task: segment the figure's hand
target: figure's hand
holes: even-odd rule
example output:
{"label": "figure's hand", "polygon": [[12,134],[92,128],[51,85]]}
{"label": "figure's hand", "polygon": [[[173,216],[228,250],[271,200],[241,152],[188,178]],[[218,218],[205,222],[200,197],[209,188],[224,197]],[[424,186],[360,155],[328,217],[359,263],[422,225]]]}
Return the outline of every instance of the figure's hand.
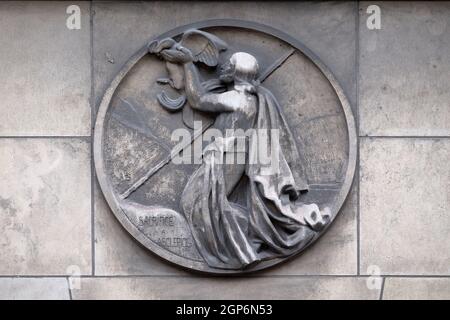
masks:
{"label": "figure's hand", "polygon": [[190,50],[176,42],[171,38],[166,38],[159,41],[155,40],[148,44],[148,52],[152,54],[156,54],[158,56],[162,58],[166,61],[174,63],[184,63],[194,61],[194,58]]}
{"label": "figure's hand", "polygon": [[318,232],[319,231],[323,230],[327,224],[329,224],[331,217],[331,211],[329,207],[325,207],[322,211],[318,209],[320,208],[315,204],[304,205],[308,208],[306,213],[304,216],[304,218],[306,222],[313,230]]}
{"label": "figure's hand", "polygon": [[161,57],[165,60],[174,63],[183,63],[192,62],[194,59],[192,54],[190,50],[178,44],[175,44],[174,46],[169,49],[162,50],[160,53]]}
{"label": "figure's hand", "polygon": [[149,43],[147,47],[149,53],[159,55],[161,52],[163,50],[172,48],[176,43],[172,38],[166,38],[159,41],[155,40]]}

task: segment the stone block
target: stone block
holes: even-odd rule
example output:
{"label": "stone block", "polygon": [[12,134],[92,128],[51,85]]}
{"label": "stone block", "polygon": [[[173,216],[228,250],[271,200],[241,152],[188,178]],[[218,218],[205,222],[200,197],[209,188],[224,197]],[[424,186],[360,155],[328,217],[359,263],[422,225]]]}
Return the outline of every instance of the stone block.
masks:
{"label": "stone block", "polygon": [[439,300],[450,299],[450,278],[387,278],[385,281],[383,299],[388,300]]}
{"label": "stone block", "polygon": [[64,275],[73,270],[85,274],[91,274],[91,203],[90,144],[82,139],[61,138],[57,139],[35,138],[2,138],[0,142],[0,195],[0,258],[0,275]]}
{"label": "stone block", "polygon": [[301,299],[319,300],[324,299],[379,299],[379,289],[367,289],[366,278],[346,277],[279,277],[225,278],[181,277],[142,277],[140,278],[82,278],[81,290],[73,290],[72,294],[75,299],[185,299],[193,300],[208,299],[228,299],[232,300],[251,299],[284,299],[288,300]]}
{"label": "stone block", "polygon": [[[450,25],[449,21],[450,3],[443,2],[430,4],[426,2],[372,2],[360,2],[360,35],[359,84],[360,134],[364,136],[450,136]],[[368,5],[377,4],[381,10],[381,30],[369,30],[366,25],[369,16],[366,12]]]}
{"label": "stone block", "polygon": [[[2,121],[0,123],[0,136],[90,136],[90,109],[89,100],[91,91],[90,68],[90,15],[88,2],[42,2],[38,3],[13,1],[0,3],[0,28],[2,32],[2,44],[0,48],[0,77],[2,84],[0,88]],[[69,16],[66,12],[66,8],[74,3],[80,7],[81,29],[68,29],[65,22]]]}
{"label": "stone block", "polygon": [[450,167],[447,162],[450,157],[450,139],[439,139],[363,138],[361,142],[360,161],[360,199],[361,273],[365,274],[370,266],[378,266],[382,274],[409,275],[450,275],[450,242],[446,241],[450,232]]}
{"label": "stone block", "polygon": [[0,278],[0,300],[69,300],[70,298],[67,278]]}

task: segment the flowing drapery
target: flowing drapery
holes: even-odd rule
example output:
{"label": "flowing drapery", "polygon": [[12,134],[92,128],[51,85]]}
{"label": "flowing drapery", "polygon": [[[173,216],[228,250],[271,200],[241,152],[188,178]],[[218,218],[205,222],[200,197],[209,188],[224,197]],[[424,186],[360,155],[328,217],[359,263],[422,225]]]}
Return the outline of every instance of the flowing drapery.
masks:
{"label": "flowing drapery", "polygon": [[[189,225],[198,250],[208,265],[215,268],[236,269],[243,268],[253,263],[269,259],[288,256],[302,249],[312,240],[316,232],[307,217],[321,214],[317,206],[302,203],[300,194],[306,192],[308,188],[295,140],[276,100],[270,91],[260,86],[257,88],[258,104],[258,112],[253,133],[248,138],[248,154],[244,181],[238,188],[247,196],[245,205],[232,201],[225,188],[224,159],[229,144],[233,144],[238,137],[229,137],[215,140],[204,151],[202,165],[193,173],[184,189],[181,201],[181,205]],[[276,160],[276,166],[259,163],[258,154],[261,144],[259,132],[267,132],[264,142]],[[271,130],[278,130],[277,140],[270,134]]]}

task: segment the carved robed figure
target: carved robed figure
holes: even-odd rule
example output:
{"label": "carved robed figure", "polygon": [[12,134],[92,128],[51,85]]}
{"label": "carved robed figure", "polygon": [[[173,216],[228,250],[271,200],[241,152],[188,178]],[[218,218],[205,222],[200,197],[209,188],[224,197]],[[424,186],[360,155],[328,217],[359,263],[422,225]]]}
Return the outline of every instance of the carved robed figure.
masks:
{"label": "carved robed figure", "polygon": [[[202,163],[189,179],[182,194],[181,205],[196,245],[202,257],[210,267],[226,269],[241,269],[264,260],[289,256],[306,246],[329,221],[330,213],[328,208],[319,209],[318,205],[302,203],[302,195],[309,191],[295,139],[283,114],[282,108],[272,93],[260,84],[258,60],[247,52],[234,52],[226,63],[218,65],[219,54],[227,48],[225,43],[213,35],[199,30],[190,30],[185,33],[179,43],[169,38],[149,44],[149,51],[166,61],[169,78],[160,80],[185,93],[173,100],[164,94],[157,95],[162,106],[171,111],[179,111],[187,101],[191,109],[215,115],[214,127],[222,131],[223,135],[217,138],[204,148],[202,155]],[[219,78],[203,81],[199,69],[199,64],[212,68],[220,68]],[[269,152],[269,163],[263,162],[260,156],[262,147]],[[231,164],[225,159],[245,159]],[[240,149],[235,146],[245,146]]]}

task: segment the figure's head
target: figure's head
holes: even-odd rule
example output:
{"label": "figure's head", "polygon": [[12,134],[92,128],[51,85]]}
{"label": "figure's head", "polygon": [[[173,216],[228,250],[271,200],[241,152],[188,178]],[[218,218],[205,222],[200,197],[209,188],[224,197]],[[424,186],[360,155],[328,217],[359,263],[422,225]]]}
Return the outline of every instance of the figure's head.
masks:
{"label": "figure's head", "polygon": [[255,57],[247,53],[243,52],[237,52],[232,55],[227,63],[224,64],[221,69],[221,73],[220,77],[222,81],[226,82],[239,81],[252,82],[256,77],[259,68],[258,63]]}

